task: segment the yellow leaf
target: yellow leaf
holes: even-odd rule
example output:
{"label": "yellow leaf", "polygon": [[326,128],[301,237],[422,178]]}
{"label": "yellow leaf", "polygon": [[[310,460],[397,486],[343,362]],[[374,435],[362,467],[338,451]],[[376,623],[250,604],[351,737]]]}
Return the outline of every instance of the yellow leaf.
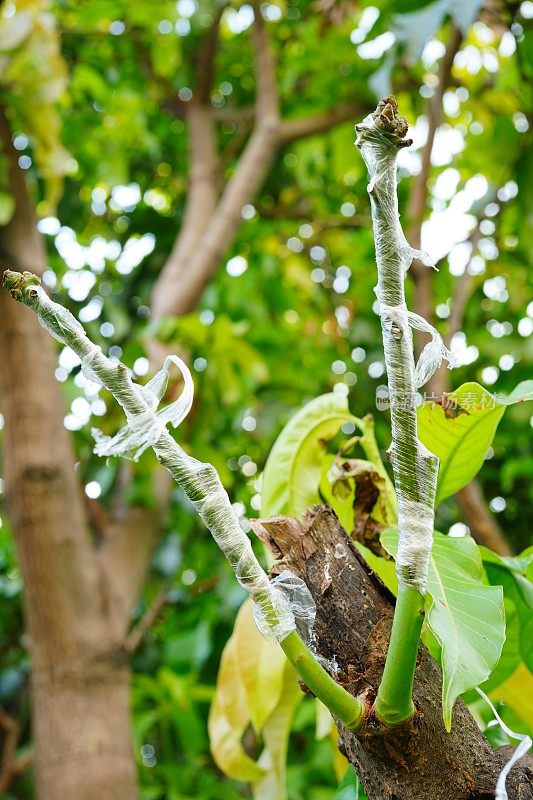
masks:
{"label": "yellow leaf", "polygon": [[244,693],[247,712],[256,733],[260,733],[265,722],[277,706],[283,688],[284,670],[286,660],[282,650],[276,642],[269,642],[260,634],[253,618],[253,606],[251,600],[246,600],[238,614],[233,635],[235,642],[239,675]]}
{"label": "yellow leaf", "polygon": [[316,715],[316,720],[315,739],[320,740],[325,739],[330,733],[332,725],[334,725],[333,719],[331,714],[325,705],[317,698],[315,701]]}
{"label": "yellow leaf", "polygon": [[244,692],[241,682],[237,664],[235,640],[232,635],[223,652],[217,682],[215,697],[209,713],[208,728],[211,752],[216,763],[223,772],[230,777],[237,780],[252,782],[259,780],[264,774],[263,770],[246,754],[242,746],[241,739],[250,721],[246,708]]}
{"label": "yellow leaf", "polygon": [[331,714],[327,708],[316,698],[316,739],[319,740],[329,737],[331,747],[333,768],[338,781],[340,781],[345,774],[348,764],[347,759],[343,756],[338,747],[339,735],[335,723]]}
{"label": "yellow leaf", "polygon": [[252,787],[254,800],[286,800],[286,764],[289,735],[295,709],[303,696],[296,678],[296,672],[292,666],[286,661],[283,673],[283,685],[278,704],[264,725],[262,735],[265,748],[259,760],[259,764],[265,769],[266,775]]}
{"label": "yellow leaf", "polygon": [[533,726],[533,675],[529,670],[525,664],[521,662],[515,671],[503,683],[499,685],[492,691],[489,694],[493,701],[501,701],[508,705],[523,719],[527,722],[529,726]]}
{"label": "yellow leaf", "polygon": [[339,740],[339,734],[335,724],[333,723],[329,734],[332,751],[333,767],[337,781],[340,782],[344,776],[349,765],[348,761],[340,751],[338,746]]}

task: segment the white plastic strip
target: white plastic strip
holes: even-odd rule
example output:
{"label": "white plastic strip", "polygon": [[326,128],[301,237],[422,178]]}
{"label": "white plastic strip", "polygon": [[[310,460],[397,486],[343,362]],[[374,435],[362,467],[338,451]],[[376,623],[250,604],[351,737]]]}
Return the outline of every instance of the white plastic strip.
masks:
{"label": "white plastic strip", "polygon": [[490,726],[497,724],[501,727],[508,736],[520,742],[511,758],[506,764],[500,773],[497,782],[495,790],[495,800],[508,800],[508,795],[506,787],[506,779],[513,766],[530,750],[533,744],[532,740],[527,734],[519,734],[511,730],[501,718],[489,697],[479,688],[476,688],[478,694],[484,699],[491,709],[495,717]]}
{"label": "white plastic strip", "polygon": [[416,388],[423,386],[431,377],[440,366],[443,360],[447,360],[449,369],[454,367],[454,358],[450,350],[446,347],[440,334],[434,327],[421,316],[408,310],[406,306],[390,306],[380,303],[378,314],[392,321],[403,336],[407,326],[429,334],[432,340],[426,344],[421,353],[417,362],[414,376]]}
{"label": "white plastic strip", "polygon": [[[159,439],[167,424],[177,427],[187,415],[191,407],[194,393],[194,386],[191,374],[186,364],[176,356],[168,355],[162,368],[140,391],[149,408],[138,414],[127,414],[128,422],[114,437],[106,436],[94,427],[92,433],[96,443],[94,451],[98,456],[121,456],[137,461],[141,454]],[[156,410],[167,388],[171,364],[177,366],[181,373],[184,383],[182,391],[177,399],[161,410]],[[98,380],[91,368],[90,362],[83,365],[85,374],[93,380]]]}
{"label": "white plastic strip", "polygon": [[[395,100],[389,96],[380,102],[375,112],[366,117],[361,125],[355,126],[358,134],[357,144],[367,166],[369,175],[368,191],[370,195],[378,272],[378,284],[375,289],[381,323],[390,399],[393,444],[390,455],[393,467],[398,504],[398,520],[399,538],[396,567],[399,583],[425,593],[434,526],[434,510],[438,464],[436,457],[421,445],[417,437],[416,390],[425,384],[445,360],[452,366],[452,356],[437,330],[419,314],[409,311],[405,302],[404,278],[414,258],[420,259],[427,267],[435,267],[427,254],[410,246],[405,237],[400,221],[397,192],[397,157],[399,149],[411,143],[405,137],[408,129],[407,122],[399,115]],[[414,358],[412,328],[429,334],[430,340],[424,347],[417,362]]]}

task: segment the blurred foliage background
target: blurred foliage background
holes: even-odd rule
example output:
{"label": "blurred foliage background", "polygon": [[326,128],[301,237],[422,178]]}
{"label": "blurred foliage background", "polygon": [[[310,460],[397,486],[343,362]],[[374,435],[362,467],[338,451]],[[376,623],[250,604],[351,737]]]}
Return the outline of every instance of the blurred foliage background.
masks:
{"label": "blurred foliage background", "polygon": [[[195,456],[214,463],[243,518],[259,513],[261,471],[274,440],[295,409],[322,392],[346,394],[354,414],[374,413],[378,442],[384,451],[389,441],[387,414],[376,408],[376,392],[385,380],[378,317],[373,313],[375,272],[364,164],[353,146],[355,117],[281,147],[259,192],[243,206],[237,234],[194,311],[179,317],[150,318],[150,295],[182,223],[188,184],[186,106],[195,96],[195,67],[214,14],[222,13],[210,105],[217,113],[216,133],[221,181],[231,179],[250,132],[255,88],[251,34],[253,11],[247,3],[231,2],[221,10],[209,0],[5,2],[0,5],[0,95],[9,115],[20,165],[32,185],[50,263],[43,282],[85,324],[92,339],[131,366],[141,381],[149,369],[147,343],[155,338],[189,356],[196,383],[196,405],[177,435]],[[422,228],[422,245],[440,266],[431,276],[432,303],[443,335],[456,323],[451,345],[460,363],[450,376],[451,389],[470,379],[504,395],[530,375],[533,361],[531,83],[533,72],[533,2],[388,0],[277,0],[260,6],[277,60],[277,80],[283,118],[293,119],[348,104],[370,111],[376,97],[393,91],[413,130],[414,146],[400,155],[400,207],[406,212],[419,173],[430,115],[439,109]],[[247,788],[222,776],[210,757],[206,721],[221,654],[244,596],[218,550],[179,491],[175,489],[135,618],[161,597],[160,611],[133,657],[133,698],[136,751],[144,800],[227,799],[251,796]],[[530,543],[533,511],[530,407],[513,406],[503,420],[480,477],[487,501],[516,553]],[[87,502],[111,505],[120,481],[119,464],[94,457],[89,422],[111,432],[121,424],[121,412],[106,394],[87,383],[69,349],[60,350],[56,377],[64,387],[67,429],[72,430]],[[22,722],[22,746],[30,748],[29,663],[24,634],[20,579],[7,516],[2,512],[0,534],[0,703]],[[333,798],[337,784],[329,741],[315,739],[315,705],[306,701],[298,706],[287,763],[290,800]],[[148,453],[132,468],[126,501],[140,505],[155,505],[155,458]],[[436,526],[443,532],[464,530],[464,521],[454,497],[442,504]],[[31,769],[11,784],[9,797],[21,800],[32,797]],[[0,223],[7,222],[13,209],[0,160]],[[459,36],[444,92],[437,76],[453,35]],[[465,309],[457,322],[454,316],[459,292]]]}

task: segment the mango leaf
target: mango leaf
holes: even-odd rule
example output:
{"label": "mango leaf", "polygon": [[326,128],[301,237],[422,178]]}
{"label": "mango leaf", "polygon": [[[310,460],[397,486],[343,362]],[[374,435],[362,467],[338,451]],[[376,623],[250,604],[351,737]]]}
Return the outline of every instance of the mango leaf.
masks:
{"label": "mango leaf", "polygon": [[286,659],[280,647],[275,643],[265,640],[258,630],[253,617],[253,602],[249,599],[244,602],[237,616],[233,635],[235,639],[239,674],[244,693],[247,713],[256,733],[260,733],[265,723],[278,704],[283,688]]}
{"label": "mango leaf", "polygon": [[339,785],[335,794],[333,800],[366,800],[366,795],[361,787],[359,779],[352,765],[349,765],[345,772],[342,780]]}
{"label": "mango leaf", "polygon": [[339,751],[339,737],[337,728],[333,718],[330,712],[322,702],[317,698],[315,699],[316,719],[315,737],[318,741],[328,738],[331,746],[333,767],[337,780],[341,780],[345,774],[348,766],[348,762],[344,755]]}
{"label": "mango leaf", "polygon": [[325,454],[323,442],[334,437],[344,422],[354,420],[349,412],[346,398],[333,393],[328,393],[314,399],[295,414],[279,435],[270,453],[264,469],[261,500],[261,515],[266,517],[283,514],[299,516],[311,505],[319,501],[318,487],[320,480],[322,461]]}
{"label": "mango leaf", "polygon": [[519,625],[519,644],[520,654],[527,667],[533,672],[533,547],[529,548],[517,557],[501,557],[485,547],[479,547],[486,572],[491,584],[502,585],[505,597],[513,603],[517,614]]}
{"label": "mango leaf", "polygon": [[[520,625],[516,607],[504,595],[504,603],[506,623],[505,634],[505,640],[499,660],[489,678],[479,686],[485,693],[489,694],[508,679],[516,670],[522,661],[520,653]],[[469,704],[477,702],[480,698],[476,691],[472,690],[463,695],[463,700]]]}
{"label": "mango leaf", "polygon": [[298,684],[295,671],[291,664],[285,660],[282,678],[282,688],[277,705],[264,725],[262,732],[262,737],[265,748],[259,760],[259,764],[266,772],[265,777],[253,785],[252,790],[254,800],[286,800],[287,796],[286,785],[286,765],[288,742],[293,717],[296,706],[303,699],[303,694]]}
{"label": "mango leaf", "polygon": [[533,399],[533,381],[525,381],[517,386],[515,390],[506,398],[493,395],[477,383],[466,383],[452,393],[446,393],[441,404],[428,400],[418,408],[419,437],[422,443],[440,459],[440,465],[437,492],[437,503],[456,493],[474,478],[482,465],[495,434],[496,429],[508,405]]}
{"label": "mango leaf", "polygon": [[[483,574],[481,558],[477,547],[472,537],[451,538],[435,531],[428,578],[427,593],[429,600],[427,623],[441,646],[441,663],[443,674],[442,704],[445,727],[450,731],[453,705],[457,696],[487,680],[499,659],[505,638],[505,622],[502,587],[496,586],[485,586],[482,581]],[[381,540],[383,545],[393,556],[396,552],[398,537],[397,529],[389,529],[382,534]]]}
{"label": "mango leaf", "polygon": [[217,679],[216,693],[209,712],[208,727],[211,752],[216,763],[225,774],[237,780],[253,782],[264,777],[264,770],[246,754],[242,746],[242,737],[250,721],[246,706],[246,697],[240,678],[235,637],[231,636],[224,649]]}
{"label": "mango leaf", "polygon": [[[354,496],[355,492],[353,486],[350,493],[345,497],[334,493],[328,475],[336,456],[330,454],[326,454],[322,464],[322,471],[319,490],[321,499],[333,508],[345,530],[350,533],[354,526]],[[354,540],[354,544],[372,570],[377,574],[387,587],[396,595],[397,591],[397,580],[394,562],[378,556],[359,541]],[[385,491],[394,491],[386,486]]]}
{"label": "mango leaf", "polygon": [[[285,766],[288,738],[294,709],[303,695],[297,683],[295,671],[287,661],[279,645],[265,640],[258,631],[253,619],[252,602],[248,599],[239,611],[233,632],[223,654],[214,698],[209,717],[209,732],[213,756],[217,764],[229,777],[252,783],[255,800],[282,800],[286,797],[285,778]],[[257,736],[262,738],[264,750],[257,763],[248,757],[242,748],[242,737],[251,722]]]}
{"label": "mango leaf", "polygon": [[494,702],[501,701],[510,707],[523,721],[524,725],[520,726],[520,730],[531,735],[533,732],[532,724],[533,716],[533,674],[528,669],[525,664],[521,663],[512,675],[503,683],[488,694]]}

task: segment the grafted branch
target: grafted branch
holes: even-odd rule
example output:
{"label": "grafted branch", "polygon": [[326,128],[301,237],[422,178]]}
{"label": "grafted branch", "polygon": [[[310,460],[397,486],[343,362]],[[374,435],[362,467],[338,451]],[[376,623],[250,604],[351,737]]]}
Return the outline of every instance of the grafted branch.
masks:
{"label": "grafted branch", "polygon": [[[424,613],[424,598],[433,534],[433,519],[438,467],[438,458],[420,444],[417,432],[417,417],[414,399],[417,388],[424,384],[446,354],[438,334],[422,319],[407,310],[404,283],[405,275],[414,257],[424,257],[407,243],[399,222],[396,180],[396,163],[398,150],[412,143],[405,138],[408,128],[406,120],[399,115],[395,98],[387,97],[378,104],[377,110],[356,127],[358,134],[357,144],[368,168],[370,180],[368,187],[371,204],[378,276],[377,293],[390,398],[392,439],[390,453],[398,501],[398,519],[399,541],[396,564],[399,585],[398,598],[384,671],[375,704],[376,715],[385,723],[394,724],[408,719],[414,712],[412,692],[418,645]],[[431,333],[434,346],[430,352],[425,351],[415,367],[411,326]]]}
{"label": "grafted branch", "polygon": [[[33,310],[50,333],[77,354],[86,373],[107,388],[123,408],[128,424],[112,438],[95,433],[97,455],[119,455],[134,458],[151,446],[159,462],[165,467],[193,504],[235,572],[236,578],[255,602],[254,613],[264,635],[278,641],[289,660],[310,688],[349,729],[356,730],[365,722],[365,701],[352,696],[325,670],[302,640],[297,629],[296,617],[306,605],[313,610],[313,604],[305,585],[292,576],[288,578],[291,590],[297,592],[298,602],[293,608],[283,592],[274,588],[256,558],[249,539],[243,531],[236,513],[214,467],[187,455],[169,433],[166,424],[178,425],[190,410],[193,390],[191,375],[184,363],[175,357],[169,357],[160,372],[143,389],[133,382],[125,365],[107,358],[88,338],[83,328],[68,310],[50,300],[40,285],[40,280],[29,272],[19,273],[6,270],[2,283],[12,297]],[[168,383],[168,369],[171,362],[177,364],[182,372],[185,386],[183,395],[162,411],[155,410]]]}

